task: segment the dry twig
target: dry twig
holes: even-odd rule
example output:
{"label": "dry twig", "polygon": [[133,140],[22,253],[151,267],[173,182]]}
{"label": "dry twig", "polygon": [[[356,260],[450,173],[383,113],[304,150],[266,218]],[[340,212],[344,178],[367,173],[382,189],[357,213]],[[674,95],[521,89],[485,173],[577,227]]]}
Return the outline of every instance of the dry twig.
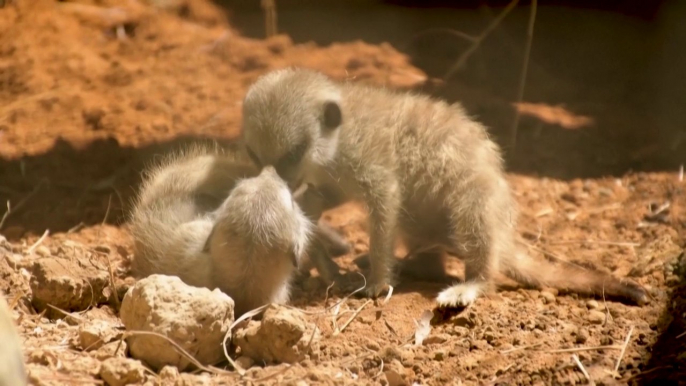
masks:
{"label": "dry twig", "polygon": [[[523,100],[530,55],[534,31],[534,28],[537,10],[537,0],[532,0],[530,18],[527,33],[527,39],[525,48],[524,59],[517,95],[517,103],[521,104]],[[520,117],[520,110],[516,108],[515,117],[512,125],[511,134],[511,143],[513,150],[516,146],[516,141],[517,133]]]}
{"label": "dry twig", "polygon": [[623,346],[609,345],[601,346],[580,347],[563,349],[543,350],[539,350],[543,352],[554,353],[563,353],[578,352],[599,350],[621,350]]}
{"label": "dry twig", "polygon": [[512,0],[506,7],[486,28],[481,34],[474,39],[472,44],[460,57],[457,61],[446,73],[443,77],[443,80],[446,81],[465,64],[468,59],[477,49],[485,38],[489,36],[492,31],[497,27],[512,9],[518,4],[519,0]]}
{"label": "dry twig", "polygon": [[626,349],[630,341],[634,328],[634,326],[632,326],[629,331],[627,335],[623,345],[615,367],[614,371],[617,375],[622,360],[626,351]]}
{"label": "dry twig", "polygon": [[7,201],[7,210],[0,221],[0,230],[3,226],[8,217],[13,213],[15,213],[21,209],[27,201],[35,195],[46,181],[45,180],[41,180],[28,195],[23,198],[12,208],[9,201]]}
{"label": "dry twig", "polygon": [[352,316],[338,329],[333,332],[333,336],[335,336],[342,332],[359,314],[368,304],[372,302],[372,300],[367,300],[364,304],[354,311]]}
{"label": "dry twig", "polygon": [[47,229],[46,229],[41,237],[28,249],[27,253],[28,255],[32,255],[35,251],[38,246],[42,243],[49,234],[49,230]]}
{"label": "dry twig", "polygon": [[573,354],[572,357],[578,367],[584,376],[589,382],[591,385],[595,385],[595,383],[591,378],[589,374],[583,365],[578,356],[579,355]]}

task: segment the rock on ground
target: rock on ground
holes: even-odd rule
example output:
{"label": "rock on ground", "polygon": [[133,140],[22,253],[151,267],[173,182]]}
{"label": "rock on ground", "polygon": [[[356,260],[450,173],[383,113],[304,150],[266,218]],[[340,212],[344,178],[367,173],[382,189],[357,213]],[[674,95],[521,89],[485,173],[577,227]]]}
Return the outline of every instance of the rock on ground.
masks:
{"label": "rock on ground", "polygon": [[108,386],[121,386],[133,384],[141,384],[145,379],[145,369],[143,365],[140,361],[126,358],[111,358],[103,361],[100,371],[100,376]]}
{"label": "rock on ground", "polygon": [[82,349],[86,351],[96,350],[115,339],[119,333],[111,324],[105,321],[97,320],[85,322],[79,325],[79,341]]}
{"label": "rock on ground", "polygon": [[50,308],[48,304],[68,312],[81,311],[106,301],[108,299],[102,291],[109,285],[109,277],[107,272],[99,271],[94,268],[84,268],[74,262],[64,259],[51,257],[38,259],[33,265],[30,285],[32,292],[32,304],[40,311],[47,309],[46,315],[50,317],[63,317],[64,315]]}
{"label": "rock on ground", "polygon": [[[177,277],[161,275],[151,275],[135,284],[127,293],[122,302],[120,313],[122,321],[128,331],[149,331],[164,335],[172,340],[203,364],[214,364],[224,358],[222,343],[225,335],[234,318],[234,302],[229,296],[217,290],[211,291],[206,288],[197,288],[186,285]],[[127,338],[131,356],[142,360],[157,371],[167,365],[176,366],[182,371],[189,367],[190,363],[187,358],[180,354],[169,341],[158,336],[148,335],[134,335]]]}
{"label": "rock on ground", "polygon": [[266,310],[260,322],[252,321],[244,328],[238,330],[234,336],[233,341],[241,350],[242,355],[258,362],[277,363],[294,363],[304,359],[308,355],[317,354],[319,350],[320,333],[316,326],[306,321],[303,312],[277,305],[270,305]]}

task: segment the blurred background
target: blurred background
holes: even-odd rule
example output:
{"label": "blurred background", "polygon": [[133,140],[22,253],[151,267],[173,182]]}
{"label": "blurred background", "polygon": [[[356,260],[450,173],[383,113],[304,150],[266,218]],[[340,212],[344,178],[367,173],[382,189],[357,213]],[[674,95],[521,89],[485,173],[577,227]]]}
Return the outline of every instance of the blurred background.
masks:
{"label": "blurred background", "polygon": [[[523,115],[538,119],[523,120],[518,133],[517,152],[511,149],[510,132],[524,55],[531,1],[519,1],[515,7],[478,46],[463,66],[439,87],[426,87],[435,95],[465,104],[470,112],[486,123],[507,152],[509,168],[514,171],[563,178],[600,176],[642,170],[677,170],[685,160],[686,132],[686,2],[655,0],[599,1],[539,1],[524,97]],[[505,9],[509,1],[464,1],[278,0],[278,29],[297,42],[313,41],[320,45],[361,40],[374,44],[387,43],[410,56],[413,63],[432,78],[442,78],[473,43],[468,37],[478,37]],[[264,15],[259,2],[217,0],[230,10],[232,24],[247,36],[265,37]]]}

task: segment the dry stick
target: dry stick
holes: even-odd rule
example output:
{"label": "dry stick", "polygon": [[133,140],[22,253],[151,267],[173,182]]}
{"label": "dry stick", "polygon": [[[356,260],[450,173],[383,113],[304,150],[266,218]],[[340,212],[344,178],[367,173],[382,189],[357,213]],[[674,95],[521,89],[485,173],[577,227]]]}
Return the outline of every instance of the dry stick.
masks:
{"label": "dry stick", "polygon": [[364,304],[354,311],[353,315],[343,324],[339,330],[334,331],[333,336],[335,336],[342,332],[359,314],[368,304],[372,302],[372,300],[367,300]]}
{"label": "dry stick", "polygon": [[678,339],[679,339],[685,336],[686,336],[686,332],[682,333],[675,338]]}
{"label": "dry stick", "polygon": [[461,31],[448,28],[429,28],[431,29],[424,30],[417,34],[412,37],[411,40],[414,40],[418,38],[423,35],[434,33],[442,32],[450,34],[462,39],[469,41],[473,43],[478,39],[473,36]]}
{"label": "dry stick", "polygon": [[40,375],[40,379],[44,381],[50,381],[50,380],[54,381],[67,382],[67,384],[81,383],[88,384],[105,385],[104,381],[100,380],[88,379],[82,378],[78,378],[66,376],[50,375]]}
{"label": "dry stick", "polygon": [[572,357],[578,367],[584,376],[589,382],[592,386],[593,385],[595,384],[593,380],[591,378],[589,374],[581,362],[578,356],[579,355],[573,354]]}
{"label": "dry stick", "polygon": [[205,366],[196,359],[189,353],[178,344],[171,339],[164,335],[155,332],[147,331],[126,331],[122,336],[122,340],[130,336],[143,335],[149,335],[158,337],[163,339],[169,342],[181,355],[185,357],[194,365],[198,368],[204,371],[220,375],[235,375],[234,373],[227,371],[219,369],[209,367]]}
{"label": "dry stick", "polygon": [[490,35],[490,34],[500,23],[511,10],[518,4],[519,0],[512,0],[507,6],[487,27],[481,34],[474,39],[472,44],[461,56],[458,60],[446,73],[443,77],[443,80],[446,81],[456,72],[462,67],[467,60],[480,45],[483,40]]}
{"label": "dry stick", "polygon": [[229,355],[226,346],[227,341],[231,336],[232,329],[239,323],[249,318],[258,314],[268,307],[271,304],[267,304],[247,312],[237,319],[230,325],[228,330],[222,342],[224,354],[227,360],[233,367],[241,376],[245,375],[246,370],[237,365]]}
{"label": "dry stick", "polygon": [[107,207],[106,212],[102,221],[101,226],[104,226],[108,218],[110,212],[111,202],[112,195],[110,194],[108,198],[108,203]]}
{"label": "dry stick", "polygon": [[27,253],[28,255],[32,255],[35,251],[35,250],[45,239],[49,234],[49,229],[46,229],[42,236],[28,249]]}
{"label": "dry stick", "polygon": [[636,247],[641,245],[641,243],[630,242],[614,241],[607,241],[584,239],[578,240],[572,240],[550,241],[546,243],[549,245],[556,245],[579,244],[593,244],[615,246],[632,247]]}
{"label": "dry stick", "polygon": [[121,309],[121,304],[120,300],[118,296],[117,289],[115,283],[115,279],[114,272],[109,255],[107,253],[106,257],[108,265],[108,268],[110,280],[110,285],[112,286],[113,298],[115,303],[115,307],[117,311]]}
{"label": "dry stick", "polygon": [[0,220],[0,230],[4,224],[4,223],[11,212],[11,205],[9,200],[8,199],[6,206],[7,206],[7,210],[4,214],[2,218]]}
{"label": "dry stick", "polygon": [[598,350],[621,350],[622,346],[611,345],[602,346],[582,347],[564,349],[542,350],[538,350],[540,351],[550,353],[563,353],[578,352]]}
{"label": "dry stick", "polygon": [[659,366],[633,375],[627,379],[626,380],[626,384],[628,384],[628,381],[641,377],[654,372],[666,369],[672,369],[675,367],[672,365],[669,365],[665,366]]}
{"label": "dry stick", "polygon": [[539,346],[543,344],[543,342],[539,342],[539,343],[528,345],[518,347],[506,350],[500,351],[501,354],[507,354],[519,351],[525,350]]}
{"label": "dry stick", "polygon": [[615,366],[614,373],[618,373],[619,368],[624,355],[627,347],[630,341],[630,339],[634,329],[634,325],[633,327],[632,325],[628,333],[621,351],[619,357]]}
{"label": "dry stick", "polygon": [[[526,46],[525,47],[524,60],[520,77],[520,81],[517,94],[517,103],[521,104],[523,100],[526,81],[527,76],[534,30],[537,8],[537,0],[532,0],[531,7],[531,11],[528,25]],[[518,107],[515,112],[515,117],[513,121],[511,132],[511,142],[513,150],[516,146],[516,141],[517,133],[520,117],[520,111]]]}
{"label": "dry stick", "polygon": [[1,230],[6,220],[12,213],[16,213],[25,203],[37,193],[40,188],[45,182],[45,180],[41,180],[28,195],[21,199],[18,204],[14,206],[14,210],[11,210],[10,203],[8,199],[7,206],[7,211],[0,220],[0,228]]}
{"label": "dry stick", "polygon": [[262,8],[265,14],[265,33],[267,38],[274,36],[277,32],[277,20],[276,7],[275,0],[262,0],[261,3]]}
{"label": "dry stick", "polygon": [[80,323],[85,322],[85,319],[79,316],[76,315],[79,315],[75,313],[71,313],[50,304],[46,304],[48,307],[60,313],[61,313],[67,317],[70,317],[74,319],[78,322]]}

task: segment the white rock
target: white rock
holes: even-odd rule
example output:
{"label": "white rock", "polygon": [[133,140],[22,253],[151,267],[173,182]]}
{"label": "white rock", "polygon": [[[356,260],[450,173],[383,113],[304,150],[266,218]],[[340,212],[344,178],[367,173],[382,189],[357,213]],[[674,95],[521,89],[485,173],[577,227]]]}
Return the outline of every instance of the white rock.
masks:
{"label": "white rock", "polygon": [[[234,318],[234,302],[229,296],[216,289],[212,291],[206,288],[197,288],[186,285],[176,276],[152,275],[134,284],[126,294],[122,302],[120,313],[122,321],[128,331],[152,331],[170,338],[203,364],[215,364],[224,358],[222,343],[225,335]],[[181,371],[185,370],[190,364],[186,357],[180,354],[168,340],[152,335],[131,335],[127,340],[131,356],[142,360],[156,371],[167,365],[175,366]]]}
{"label": "white rock", "polygon": [[110,386],[122,386],[132,384],[141,384],[145,379],[145,369],[143,365],[140,361],[126,358],[111,358],[103,361],[100,371],[100,377]]}

